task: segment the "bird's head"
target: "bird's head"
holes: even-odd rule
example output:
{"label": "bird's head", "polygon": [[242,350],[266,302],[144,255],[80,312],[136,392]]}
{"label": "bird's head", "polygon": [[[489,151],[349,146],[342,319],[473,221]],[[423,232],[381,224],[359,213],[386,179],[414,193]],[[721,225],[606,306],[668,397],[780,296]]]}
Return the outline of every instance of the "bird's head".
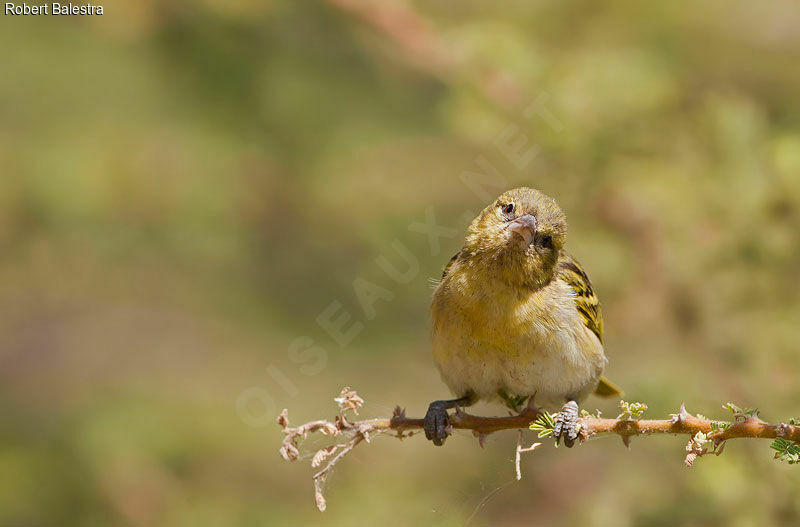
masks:
{"label": "bird's head", "polygon": [[514,285],[528,285],[539,288],[551,280],[561,251],[566,241],[567,224],[566,217],[554,199],[533,188],[522,187],[505,192],[479,214],[470,225],[465,245],[466,250],[485,261],[505,281]]}

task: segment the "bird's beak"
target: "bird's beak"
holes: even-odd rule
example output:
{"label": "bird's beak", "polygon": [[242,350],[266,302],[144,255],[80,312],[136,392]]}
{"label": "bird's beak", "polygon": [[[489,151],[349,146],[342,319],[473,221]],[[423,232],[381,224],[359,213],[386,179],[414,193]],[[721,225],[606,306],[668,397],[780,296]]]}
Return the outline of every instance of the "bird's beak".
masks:
{"label": "bird's beak", "polygon": [[519,236],[524,240],[525,245],[529,245],[533,239],[535,234],[537,225],[536,218],[532,215],[526,214],[510,222],[507,227],[510,232]]}

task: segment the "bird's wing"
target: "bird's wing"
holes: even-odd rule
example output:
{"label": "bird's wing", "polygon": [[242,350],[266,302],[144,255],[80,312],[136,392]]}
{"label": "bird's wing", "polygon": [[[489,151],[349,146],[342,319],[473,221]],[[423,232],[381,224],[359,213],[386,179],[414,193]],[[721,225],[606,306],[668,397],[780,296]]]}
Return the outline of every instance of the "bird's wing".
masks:
{"label": "bird's wing", "polygon": [[[577,309],[584,323],[598,338],[602,344],[603,325],[601,308],[588,276],[577,261],[571,256],[564,252],[558,264],[557,277],[571,286],[575,293],[574,301]],[[594,394],[604,397],[623,397],[623,391],[611,381],[601,376]]]}
{"label": "bird's wing", "polygon": [[575,293],[574,299],[576,307],[584,323],[598,338],[602,344],[603,322],[600,304],[587,275],[577,261],[570,255],[564,252],[558,264],[557,271],[557,278],[571,286]]}

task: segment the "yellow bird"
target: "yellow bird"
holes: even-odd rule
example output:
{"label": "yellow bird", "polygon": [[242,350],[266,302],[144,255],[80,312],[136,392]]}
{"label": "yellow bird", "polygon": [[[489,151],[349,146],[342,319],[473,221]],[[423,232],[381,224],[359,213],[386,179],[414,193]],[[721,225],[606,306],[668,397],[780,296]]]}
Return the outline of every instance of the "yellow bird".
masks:
{"label": "yellow bird", "polygon": [[522,187],[506,192],[481,212],[470,225],[464,246],[448,263],[433,296],[431,337],[433,357],[443,380],[457,398],[431,402],[425,417],[425,436],[440,446],[449,434],[447,409],[470,405],[479,400],[502,399],[511,410],[518,411],[526,398],[561,411],[556,421],[555,436],[571,447],[577,435],[578,402],[593,392],[602,396],[621,396],[621,391],[602,376],[607,361],[602,344],[603,326],[600,305],[588,277],[577,261],[564,250],[567,230],[566,217],[555,200],[535,189]]}

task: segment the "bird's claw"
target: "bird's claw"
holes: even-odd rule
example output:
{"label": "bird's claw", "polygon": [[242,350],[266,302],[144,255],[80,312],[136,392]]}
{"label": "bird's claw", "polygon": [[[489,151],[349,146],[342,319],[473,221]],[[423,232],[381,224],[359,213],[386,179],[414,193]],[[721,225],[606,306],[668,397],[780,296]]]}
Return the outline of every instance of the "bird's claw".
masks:
{"label": "bird's claw", "polygon": [[449,418],[446,407],[438,402],[434,402],[430,404],[424,419],[424,429],[426,438],[430,440],[437,446],[442,446],[445,440],[448,436],[450,432],[450,427]]}
{"label": "bird's claw", "polygon": [[554,436],[557,442],[562,438],[566,447],[571,448],[578,436],[578,431],[577,427],[579,414],[578,409],[578,405],[576,401],[568,401],[562,408],[560,412],[555,419]]}

